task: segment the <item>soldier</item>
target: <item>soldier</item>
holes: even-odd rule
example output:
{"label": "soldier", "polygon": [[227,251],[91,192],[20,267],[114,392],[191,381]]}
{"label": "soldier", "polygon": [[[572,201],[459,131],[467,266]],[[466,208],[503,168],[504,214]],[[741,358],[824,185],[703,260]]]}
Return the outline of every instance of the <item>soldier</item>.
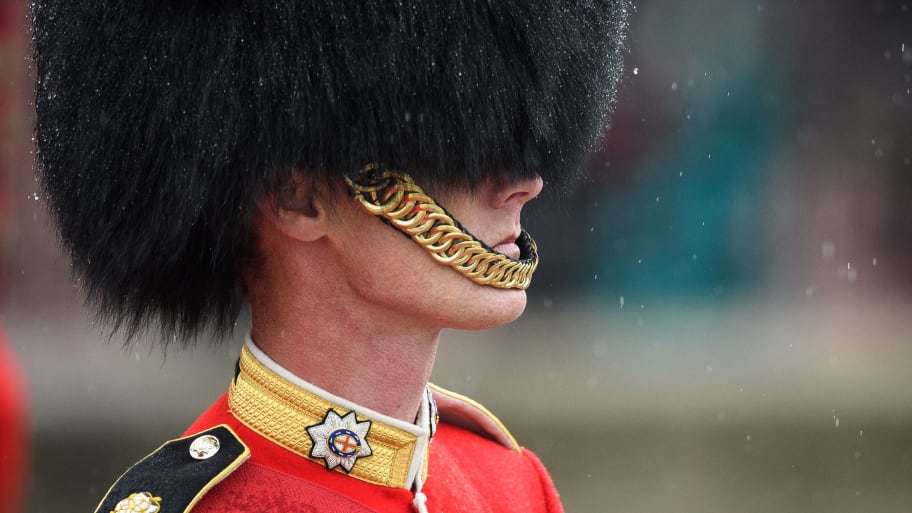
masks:
{"label": "soldier", "polygon": [[552,482],[534,454],[520,447],[496,418],[472,400],[427,384],[442,328],[480,329],[504,324],[520,316],[537,259],[535,242],[520,226],[520,210],[543,186],[564,188],[576,177],[585,156],[603,130],[618,79],[628,5],[622,0],[523,2],[161,1],[123,2],[40,0],[33,2],[38,158],[44,191],[65,246],[94,306],[129,337],[150,326],[160,328],[164,342],[229,332],[244,301],[250,302],[252,325],[228,391],[178,439],[166,444],[122,475],[99,505],[98,512],[431,511],[562,511]]}

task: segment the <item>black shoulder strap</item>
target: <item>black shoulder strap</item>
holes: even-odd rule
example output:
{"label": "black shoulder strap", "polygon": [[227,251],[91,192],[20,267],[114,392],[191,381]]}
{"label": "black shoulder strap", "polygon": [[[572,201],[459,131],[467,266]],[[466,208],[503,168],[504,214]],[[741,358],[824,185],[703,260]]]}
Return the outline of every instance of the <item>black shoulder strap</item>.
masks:
{"label": "black shoulder strap", "polygon": [[188,513],[199,499],[213,487],[243,463],[250,456],[250,451],[228,426],[221,425],[197,434],[168,442],[125,472],[111,488],[97,508],[95,513]]}

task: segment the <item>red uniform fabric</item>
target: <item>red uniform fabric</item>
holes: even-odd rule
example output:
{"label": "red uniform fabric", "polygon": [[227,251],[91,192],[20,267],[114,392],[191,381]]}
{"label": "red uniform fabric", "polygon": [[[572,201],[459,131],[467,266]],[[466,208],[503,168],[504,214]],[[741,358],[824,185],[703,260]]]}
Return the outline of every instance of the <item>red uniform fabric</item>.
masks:
{"label": "red uniform fabric", "polygon": [[[413,494],[409,490],[376,486],[324,467],[290,452],[248,428],[230,413],[226,395],[222,397],[187,430],[187,436],[219,424],[229,425],[250,449],[251,458],[209,492],[194,508],[194,513],[268,513],[272,512],[345,513],[353,512],[412,513]],[[537,458],[528,449],[518,452],[458,427],[441,422],[430,445],[428,475],[422,490],[428,497],[427,508],[432,513],[488,512],[493,513],[557,513],[563,511],[551,479]]]}

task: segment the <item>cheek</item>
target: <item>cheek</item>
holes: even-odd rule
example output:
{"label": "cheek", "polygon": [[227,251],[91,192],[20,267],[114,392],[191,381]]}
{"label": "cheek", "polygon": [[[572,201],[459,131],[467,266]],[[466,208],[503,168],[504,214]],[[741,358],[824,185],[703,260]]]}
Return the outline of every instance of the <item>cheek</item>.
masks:
{"label": "cheek", "polygon": [[345,264],[350,285],[365,299],[375,302],[389,302],[400,303],[432,289],[433,274],[439,266],[418,246],[391,228],[377,221],[375,226],[369,226],[367,231],[363,232],[363,236],[353,240],[341,253],[346,260]]}

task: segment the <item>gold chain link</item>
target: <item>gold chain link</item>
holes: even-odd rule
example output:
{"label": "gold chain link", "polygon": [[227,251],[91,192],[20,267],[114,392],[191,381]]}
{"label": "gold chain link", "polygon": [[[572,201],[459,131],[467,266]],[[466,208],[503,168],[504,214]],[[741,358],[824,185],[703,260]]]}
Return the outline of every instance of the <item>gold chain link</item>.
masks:
{"label": "gold chain link", "polygon": [[488,247],[462,228],[451,216],[419,187],[409,175],[384,168],[376,164],[369,164],[360,170],[354,178],[345,177],[355,197],[366,211],[385,220],[394,227],[408,235],[438,262],[448,266],[478,284],[502,288],[527,289],[538,263],[537,245],[524,230],[518,242],[526,257],[521,260],[513,259]]}

